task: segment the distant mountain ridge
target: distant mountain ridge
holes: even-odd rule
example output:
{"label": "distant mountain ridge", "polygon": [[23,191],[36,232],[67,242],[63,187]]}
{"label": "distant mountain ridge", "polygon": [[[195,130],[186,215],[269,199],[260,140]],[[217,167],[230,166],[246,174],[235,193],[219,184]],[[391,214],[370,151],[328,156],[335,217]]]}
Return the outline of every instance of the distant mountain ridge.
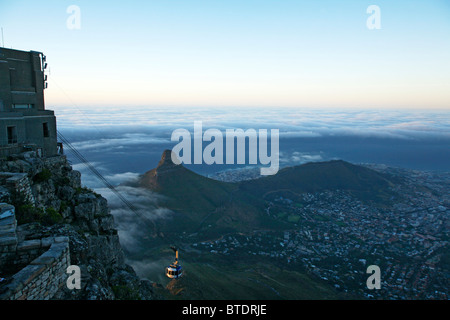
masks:
{"label": "distant mountain ridge", "polygon": [[307,192],[312,193],[327,190],[346,190],[362,200],[382,201],[386,201],[392,194],[388,188],[394,184],[388,177],[374,170],[361,166],[352,164],[342,160],[334,160],[325,162],[312,162],[292,167],[288,167],[281,170],[275,175],[253,180],[240,182],[240,189],[251,194],[264,197],[269,193],[279,190],[289,190],[296,193],[303,193]]}
{"label": "distant mountain ridge", "polygon": [[165,150],[157,167],[143,174],[138,181],[138,186],[143,187],[167,196],[169,200],[164,205],[176,213],[177,224],[163,222],[165,231],[187,231],[191,232],[213,230],[229,231],[246,230],[257,228],[268,228],[272,229],[283,228],[279,221],[275,221],[265,214],[265,198],[272,193],[289,191],[298,194],[309,192],[319,192],[327,190],[345,190],[364,201],[379,202],[387,201],[393,195],[389,188],[393,183],[388,177],[371,169],[339,160],[307,163],[302,165],[282,169],[276,175],[235,183],[224,182],[208,178],[193,172],[182,165],[177,165],[171,160],[171,150]]}

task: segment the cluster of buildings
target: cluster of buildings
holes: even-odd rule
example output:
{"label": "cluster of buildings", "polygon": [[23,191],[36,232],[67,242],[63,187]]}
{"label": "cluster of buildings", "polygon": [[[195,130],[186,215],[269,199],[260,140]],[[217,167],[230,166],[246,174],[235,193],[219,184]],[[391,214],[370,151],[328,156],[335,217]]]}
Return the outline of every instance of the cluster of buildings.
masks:
{"label": "cluster of buildings", "polygon": [[[267,202],[266,213],[276,218],[291,222],[292,228],[283,232],[267,231],[256,231],[250,234],[229,235],[219,239],[195,244],[200,250],[207,250],[211,253],[235,256],[256,256],[281,262],[307,271],[332,285],[338,290],[365,298],[398,299],[448,299],[450,294],[448,261],[449,243],[448,233],[450,224],[448,217],[450,206],[448,195],[448,185],[450,174],[412,171],[390,168],[383,168],[391,174],[401,176],[404,182],[393,187],[399,196],[389,205],[376,206],[361,202],[345,191],[329,191],[311,194],[303,194],[302,199],[284,198],[280,196]],[[370,290],[365,286],[368,276],[366,272],[368,265],[379,265],[381,272],[381,290]]]}
{"label": "cluster of buildings", "polygon": [[260,178],[261,176],[259,168],[253,167],[245,167],[241,168],[234,169],[221,171],[209,174],[208,176],[209,178],[225,182],[229,182],[231,183]]}

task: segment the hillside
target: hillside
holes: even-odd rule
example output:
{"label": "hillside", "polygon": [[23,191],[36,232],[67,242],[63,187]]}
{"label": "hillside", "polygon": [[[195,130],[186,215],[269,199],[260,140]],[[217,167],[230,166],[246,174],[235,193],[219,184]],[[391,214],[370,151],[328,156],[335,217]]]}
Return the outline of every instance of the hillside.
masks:
{"label": "hillside", "polygon": [[208,262],[204,261],[184,264],[185,276],[178,280],[171,280],[160,293],[168,299],[187,300],[197,299],[206,300],[234,300],[238,299],[247,300],[291,300],[314,299],[336,299],[346,297],[337,293],[325,282],[314,279],[302,272],[282,269],[269,262],[253,262],[244,260],[236,264]]}
{"label": "hillside", "polygon": [[193,220],[200,217],[205,213],[209,212],[229,201],[230,193],[237,189],[237,186],[230,184],[221,182],[207,178],[187,169],[181,165],[176,165],[172,162],[170,150],[165,150],[157,167],[147,172],[140,178],[139,185],[165,195],[174,200],[170,205],[174,210],[183,210],[196,209],[191,212]]}
{"label": "hillside", "polygon": [[167,197],[167,202],[162,204],[175,212],[176,224],[166,221],[159,221],[159,228],[164,232],[200,232],[207,237],[211,234],[240,230],[246,230],[257,226],[263,227],[271,223],[262,214],[263,203],[258,199],[240,193],[238,184],[226,183],[211,179],[195,173],[180,165],[175,165],[171,159],[171,150],[165,150],[158,166],[142,175],[139,180],[137,186],[146,188],[159,193]]}
{"label": "hillside", "polygon": [[257,197],[264,198],[273,193],[286,191],[299,194],[308,192],[309,193],[319,192],[327,190],[344,190],[349,192],[356,197],[364,201],[384,202],[391,198],[392,193],[388,188],[394,184],[388,177],[368,168],[356,165],[340,160],[308,163],[302,165],[285,168],[279,171],[276,175],[263,177],[259,179],[246,181],[240,183],[240,190],[251,194]]}
{"label": "hillside", "polygon": [[389,188],[393,184],[387,177],[373,170],[343,161],[334,161],[310,163],[298,166],[282,169],[275,175],[237,183],[227,183],[205,177],[172,162],[170,150],[165,150],[157,167],[143,174],[138,181],[137,186],[149,189],[167,197],[167,201],[162,205],[172,210],[175,214],[174,220],[158,221],[159,229],[164,233],[177,233],[182,232],[195,233],[207,238],[220,234],[237,231],[245,232],[258,228],[262,229],[281,230],[287,228],[284,223],[265,214],[266,200],[270,200],[270,195],[283,195],[287,193],[297,195],[308,192],[312,193],[327,190],[344,190],[363,201],[368,201],[383,204],[393,196]]}
{"label": "hillside", "polygon": [[[296,233],[303,222],[314,228],[314,220],[304,220],[303,216],[293,211],[281,218],[271,200],[286,193],[300,205],[302,201],[291,196],[340,189],[363,201],[382,203],[391,195],[390,187],[392,183],[389,177],[370,169],[342,161],[311,163],[281,170],[276,175],[237,183],[226,183],[202,176],[172,162],[170,150],[165,150],[157,167],[142,175],[136,185],[167,196],[167,201],[160,204],[176,212],[172,219],[159,219],[157,223],[167,242],[176,242],[182,253],[181,262],[185,269],[185,276],[179,281],[170,281],[161,278],[161,271],[149,268],[143,275],[151,279],[159,278],[160,283],[166,283],[159,293],[169,299],[306,299],[311,298],[328,299],[343,298],[333,288],[314,275],[313,268],[307,272],[298,262],[285,263],[284,233],[291,232]],[[152,241],[141,246],[142,250],[129,257],[136,262],[145,259],[171,262],[165,251],[169,245]],[[307,257],[311,252],[301,247],[302,255]],[[267,207],[271,206],[270,215]]]}

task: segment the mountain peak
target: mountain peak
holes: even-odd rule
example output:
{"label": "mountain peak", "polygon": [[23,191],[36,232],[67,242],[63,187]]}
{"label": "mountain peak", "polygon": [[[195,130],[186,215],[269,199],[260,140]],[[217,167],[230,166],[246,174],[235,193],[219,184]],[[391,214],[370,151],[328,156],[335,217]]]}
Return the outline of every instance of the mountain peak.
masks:
{"label": "mountain peak", "polygon": [[181,174],[181,172],[187,170],[181,165],[179,165],[173,162],[172,158],[177,162],[178,159],[174,153],[170,150],[167,149],[163,151],[160,161],[157,166],[153,169],[145,173],[141,179],[141,183],[146,186],[152,189],[160,189],[160,184],[164,179],[164,177],[172,176],[173,173],[177,173]]}
{"label": "mountain peak", "polygon": [[179,162],[178,159],[174,153],[170,150],[167,149],[163,151],[161,158],[156,169],[165,168],[170,168],[176,166],[178,165],[171,160],[173,159],[177,159],[174,161]]}

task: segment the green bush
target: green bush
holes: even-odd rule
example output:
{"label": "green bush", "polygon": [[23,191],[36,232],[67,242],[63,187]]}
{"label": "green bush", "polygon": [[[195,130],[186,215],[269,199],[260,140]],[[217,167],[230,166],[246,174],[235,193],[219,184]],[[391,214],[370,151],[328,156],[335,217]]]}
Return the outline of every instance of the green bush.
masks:
{"label": "green bush", "polygon": [[112,286],[112,289],[116,300],[142,300],[138,291],[129,287],[125,285],[114,285],[116,286]]}
{"label": "green bush", "polygon": [[77,195],[82,194],[93,192],[92,190],[86,187],[79,187],[75,189],[75,192]]}
{"label": "green bush", "polygon": [[51,177],[52,176],[51,171],[45,168],[40,172],[38,173],[33,177],[33,181],[36,183],[41,183],[49,180]]}
{"label": "green bush", "polygon": [[42,213],[41,214],[42,209],[39,209],[30,204],[22,204],[18,206],[16,206],[16,212],[15,212],[18,225],[33,222],[40,221]]}
{"label": "green bush", "polygon": [[48,225],[52,225],[56,224],[61,223],[63,219],[60,213],[58,213],[55,209],[50,207],[45,210],[42,215],[42,220],[41,218],[42,223]]}
{"label": "green bush", "polygon": [[61,201],[59,212],[61,213],[65,211],[69,206],[67,202],[65,201]]}
{"label": "green bush", "polygon": [[45,210],[41,208],[38,208],[32,205],[28,204],[24,204],[16,207],[16,217],[18,224],[23,224],[33,222],[38,222],[45,225],[52,225],[56,224],[61,223],[63,219],[61,215],[55,209],[50,207]]}

